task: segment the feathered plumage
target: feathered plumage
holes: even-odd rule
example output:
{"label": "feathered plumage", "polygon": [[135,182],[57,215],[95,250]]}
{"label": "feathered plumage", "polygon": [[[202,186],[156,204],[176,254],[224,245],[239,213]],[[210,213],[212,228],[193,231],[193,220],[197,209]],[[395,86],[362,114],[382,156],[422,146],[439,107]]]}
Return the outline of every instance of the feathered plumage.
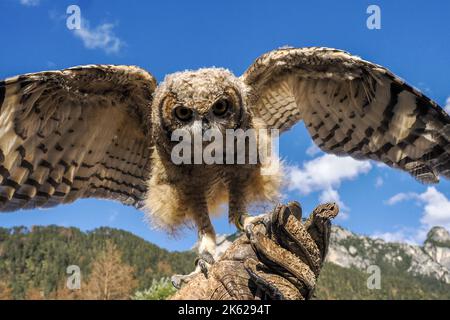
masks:
{"label": "feathered plumage", "polygon": [[[155,222],[172,230],[189,219],[195,222],[205,243],[199,247],[201,251],[213,251],[214,230],[209,219],[210,212],[225,200],[229,202],[230,220],[238,222],[250,202],[275,198],[280,184],[280,171],[269,177],[261,174],[262,166],[222,165],[176,165],[170,162],[171,133],[178,128],[187,128],[193,132],[207,127],[221,130],[232,129],[271,128],[286,131],[296,123],[303,120],[315,143],[326,152],[362,159],[372,159],[406,171],[423,183],[437,183],[440,177],[450,178],[450,117],[437,104],[384,68],[339,50],[326,48],[284,48],[261,55],[239,79],[227,70],[213,68],[172,74],[159,86],[149,73],[136,67],[96,65],[76,67],[71,69],[22,75],[0,82],[0,210],[5,211],[68,203],[80,198],[95,197],[116,200],[139,207],[144,205]],[[215,108],[224,111],[219,116]]]}

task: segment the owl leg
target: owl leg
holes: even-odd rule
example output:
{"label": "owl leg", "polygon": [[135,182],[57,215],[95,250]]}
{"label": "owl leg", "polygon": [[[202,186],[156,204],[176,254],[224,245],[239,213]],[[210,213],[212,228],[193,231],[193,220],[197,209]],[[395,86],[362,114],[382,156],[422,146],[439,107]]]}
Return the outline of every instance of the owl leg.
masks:
{"label": "owl leg", "polygon": [[216,249],[216,235],[209,216],[208,208],[206,202],[204,202],[199,209],[200,209],[194,220],[196,224],[198,229],[199,241],[199,256],[196,262],[197,267],[207,276],[207,270],[209,266],[214,263],[214,257]]}
{"label": "owl leg", "polygon": [[247,211],[244,194],[243,196],[242,192],[242,188],[237,187],[231,183],[229,190],[229,222],[234,223],[237,229],[243,232],[247,226],[252,223],[260,217],[257,216],[250,216]]}
{"label": "owl leg", "polygon": [[244,232],[247,227],[256,223],[262,219],[265,215],[264,214],[256,216],[250,216],[246,209],[245,200],[241,192],[232,192],[230,188],[229,216],[229,222],[234,223],[237,229]]}
{"label": "owl leg", "polygon": [[193,272],[187,275],[174,275],[171,280],[173,285],[177,288],[179,288],[184,284],[188,282],[199,273],[202,272],[207,278],[209,267],[215,262],[214,257],[216,249],[216,235],[210,219],[206,201],[200,206],[201,210],[196,211],[194,221],[198,229],[199,242],[199,246],[198,250],[199,254],[195,261],[196,268]]}

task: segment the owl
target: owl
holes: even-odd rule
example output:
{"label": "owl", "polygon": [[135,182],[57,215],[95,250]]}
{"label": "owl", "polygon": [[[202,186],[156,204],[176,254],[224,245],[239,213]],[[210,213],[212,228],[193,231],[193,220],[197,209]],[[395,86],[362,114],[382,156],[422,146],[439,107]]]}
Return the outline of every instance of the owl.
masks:
{"label": "owl", "polygon": [[[257,132],[270,129],[283,133],[302,120],[314,142],[325,152],[341,156],[380,161],[393,168],[404,170],[423,183],[438,183],[439,177],[450,178],[450,116],[438,105],[385,68],[339,50],[321,47],[299,48],[286,47],[263,54],[239,77],[222,68],[207,68],[168,75],[160,85],[149,72],[134,66],[90,65],[61,70],[21,75],[0,82],[0,210],[9,211],[70,203],[81,198],[96,198],[116,200],[142,209],[153,224],[172,232],[187,224],[195,224],[199,235],[199,265],[204,272],[214,260],[215,232],[209,216],[228,203],[229,220],[242,230],[254,220],[246,213],[249,204],[276,200],[283,176],[281,166],[270,174],[262,174],[267,164],[277,160],[275,155],[265,163],[175,163],[172,150],[180,145],[173,138],[174,133],[183,130],[192,134],[212,130],[221,133],[237,130]],[[254,141],[267,141],[270,136],[257,133]],[[223,157],[236,148],[226,146]],[[207,146],[201,140],[200,150]]]}

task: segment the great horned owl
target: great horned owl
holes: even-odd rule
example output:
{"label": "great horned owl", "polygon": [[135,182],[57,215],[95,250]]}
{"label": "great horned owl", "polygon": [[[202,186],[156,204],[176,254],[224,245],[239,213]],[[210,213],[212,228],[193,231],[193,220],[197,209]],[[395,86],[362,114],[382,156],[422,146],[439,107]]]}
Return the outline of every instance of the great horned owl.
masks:
{"label": "great horned owl", "polygon": [[24,208],[47,207],[89,197],[111,199],[143,209],[155,224],[172,230],[188,221],[193,221],[200,232],[200,252],[205,256],[214,252],[215,238],[209,215],[220,203],[229,202],[229,219],[241,227],[250,221],[245,214],[247,205],[255,201],[276,199],[280,180],[279,171],[269,175],[261,175],[262,165],[174,164],[169,156],[174,144],[170,135],[179,128],[195,131],[213,127],[221,131],[228,129],[270,128],[285,131],[302,119],[315,142],[323,151],[342,156],[348,155],[358,159],[372,159],[406,171],[424,183],[437,183],[439,176],[450,178],[450,117],[435,103],[386,69],[339,50],[313,47],[309,48],[283,48],[266,53],[257,59],[242,76],[237,77],[225,69],[209,68],[171,74],[159,86],[151,74],[134,66],[90,65],[61,70],[22,75],[0,82],[0,200],[2,212]]}

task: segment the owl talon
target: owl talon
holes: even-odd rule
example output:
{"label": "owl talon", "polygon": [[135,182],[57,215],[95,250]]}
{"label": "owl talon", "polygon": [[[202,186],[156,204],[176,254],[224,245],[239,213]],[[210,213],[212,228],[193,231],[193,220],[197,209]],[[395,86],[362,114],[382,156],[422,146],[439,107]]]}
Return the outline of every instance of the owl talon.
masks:
{"label": "owl talon", "polygon": [[212,254],[207,251],[200,253],[195,262],[196,265],[204,275],[207,279],[209,274],[208,270],[210,266],[214,264],[215,260]]}
{"label": "owl talon", "polygon": [[239,220],[239,224],[243,227],[239,228],[238,224],[237,226],[239,230],[244,232],[248,235],[255,225],[262,224],[267,227],[269,222],[267,216],[268,215],[251,216],[247,214],[241,215],[240,219]]}
{"label": "owl talon", "polygon": [[201,272],[207,279],[209,275],[209,269],[215,262],[213,255],[207,251],[203,251],[205,252],[200,253],[198,257],[196,258],[195,263],[196,267],[194,271],[189,274],[185,275],[173,275],[171,278],[172,285],[177,289],[180,289],[184,285],[190,281],[197,275]]}
{"label": "owl talon", "polygon": [[234,221],[235,223],[236,228],[240,231],[245,232],[248,226],[257,224],[262,223],[266,225],[267,223],[266,215],[252,216],[247,213],[242,213],[236,217]]}
{"label": "owl talon", "polygon": [[173,275],[171,278],[172,285],[177,289],[179,289],[184,285],[193,279],[199,272],[200,271],[195,271],[191,273],[186,275],[182,275],[178,274],[179,275]]}
{"label": "owl talon", "polygon": [[197,265],[198,261],[202,260],[211,265],[215,263],[215,260],[213,256],[210,252],[206,251],[200,253],[195,262]]}
{"label": "owl talon", "polygon": [[238,230],[242,232],[243,231],[245,231],[244,222],[245,224],[245,218],[246,220],[249,216],[250,218],[249,214],[245,213],[239,215],[238,216],[237,214],[234,220],[235,225]]}
{"label": "owl talon", "polygon": [[197,261],[197,265],[199,266],[201,272],[203,273],[206,278],[208,278],[208,265],[206,261],[202,259],[200,259]]}

